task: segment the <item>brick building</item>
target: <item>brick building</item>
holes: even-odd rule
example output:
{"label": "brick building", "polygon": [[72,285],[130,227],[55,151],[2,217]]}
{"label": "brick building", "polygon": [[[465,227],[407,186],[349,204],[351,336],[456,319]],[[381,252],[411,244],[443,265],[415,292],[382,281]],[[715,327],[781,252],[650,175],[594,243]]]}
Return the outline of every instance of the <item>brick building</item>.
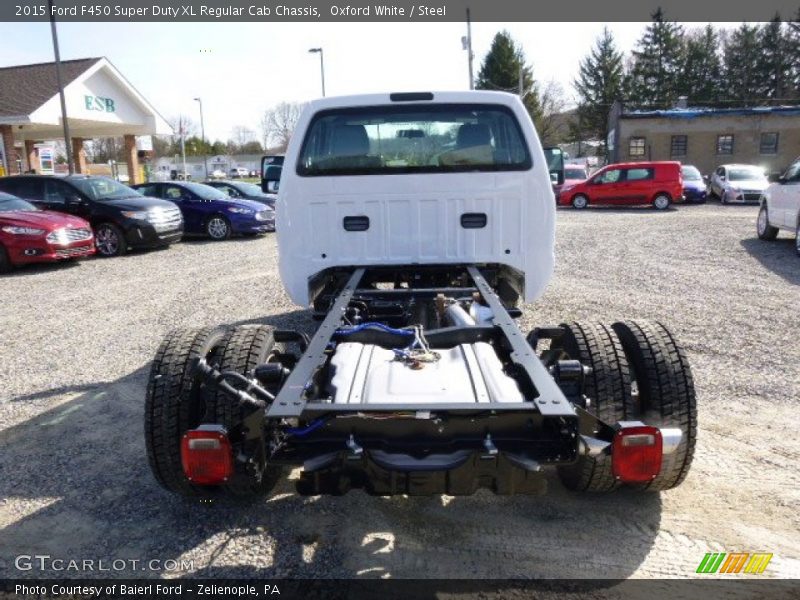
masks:
{"label": "brick building", "polygon": [[702,173],[707,174],[722,163],[741,163],[763,166],[768,173],[783,171],[800,153],[800,106],[789,106],[717,109],[693,108],[627,112],[618,104],[611,110],[609,126],[613,148],[611,154],[613,162],[648,160],[675,160],[698,167]]}

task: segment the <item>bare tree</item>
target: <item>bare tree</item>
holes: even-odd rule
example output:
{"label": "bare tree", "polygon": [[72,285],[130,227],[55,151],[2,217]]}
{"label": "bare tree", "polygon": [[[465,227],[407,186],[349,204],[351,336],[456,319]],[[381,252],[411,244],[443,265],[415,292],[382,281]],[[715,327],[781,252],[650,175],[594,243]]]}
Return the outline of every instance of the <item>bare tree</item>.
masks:
{"label": "bare tree", "polygon": [[251,129],[237,124],[231,131],[231,138],[235,145],[240,148],[245,146],[250,142],[255,141],[256,137],[255,132]]}
{"label": "bare tree", "polygon": [[557,81],[551,80],[540,89],[540,101],[542,114],[538,129],[540,137],[545,145],[554,145],[563,141],[568,137],[570,116],[567,112],[568,101],[563,88]]}
{"label": "bare tree", "polygon": [[118,162],[124,162],[124,148],[123,139],[119,137],[104,137],[100,138],[95,138],[91,139],[87,149],[87,155],[91,162],[96,163],[105,163],[112,159]]}
{"label": "bare tree", "polygon": [[182,134],[186,138],[198,135],[199,128],[195,122],[190,118],[183,115],[179,115],[173,117],[168,120],[174,131],[174,135],[180,137]]}
{"label": "bare tree", "polygon": [[304,105],[296,102],[283,102],[266,111],[260,121],[265,148],[272,144],[280,151],[285,150],[293,133],[300,115],[303,109]]}

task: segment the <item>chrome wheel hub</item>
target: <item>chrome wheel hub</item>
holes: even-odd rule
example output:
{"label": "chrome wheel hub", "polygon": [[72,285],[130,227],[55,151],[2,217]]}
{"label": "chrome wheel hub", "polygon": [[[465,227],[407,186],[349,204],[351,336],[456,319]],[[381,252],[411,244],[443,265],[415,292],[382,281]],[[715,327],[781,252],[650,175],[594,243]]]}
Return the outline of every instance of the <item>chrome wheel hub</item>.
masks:
{"label": "chrome wheel hub", "polygon": [[226,236],[228,231],[228,227],[226,223],[223,219],[217,217],[210,220],[208,226],[208,232],[211,237],[215,239],[220,239]]}

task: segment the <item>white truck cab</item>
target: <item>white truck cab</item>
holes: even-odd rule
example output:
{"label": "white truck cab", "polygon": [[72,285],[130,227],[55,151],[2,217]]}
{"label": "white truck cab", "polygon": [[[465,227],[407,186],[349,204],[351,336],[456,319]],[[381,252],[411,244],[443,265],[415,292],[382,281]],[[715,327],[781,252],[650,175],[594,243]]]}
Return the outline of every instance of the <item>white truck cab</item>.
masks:
{"label": "white truck cab", "polygon": [[506,267],[508,283],[525,302],[541,296],[553,272],[555,206],[550,178],[540,142],[527,111],[517,96],[503,92],[473,91],[408,94],[381,94],[322,98],[307,105],[299,120],[283,164],[276,210],[281,278],[293,302],[306,307],[313,299],[314,281],[319,274],[336,267],[392,265],[491,264]]}
{"label": "white truck cab", "polygon": [[761,198],[761,205],[757,220],[757,233],[761,239],[772,240],[776,238],[779,231],[783,230],[795,234],[796,238],[795,246],[798,255],[800,255],[800,157],[798,157],[781,176],[764,191]]}

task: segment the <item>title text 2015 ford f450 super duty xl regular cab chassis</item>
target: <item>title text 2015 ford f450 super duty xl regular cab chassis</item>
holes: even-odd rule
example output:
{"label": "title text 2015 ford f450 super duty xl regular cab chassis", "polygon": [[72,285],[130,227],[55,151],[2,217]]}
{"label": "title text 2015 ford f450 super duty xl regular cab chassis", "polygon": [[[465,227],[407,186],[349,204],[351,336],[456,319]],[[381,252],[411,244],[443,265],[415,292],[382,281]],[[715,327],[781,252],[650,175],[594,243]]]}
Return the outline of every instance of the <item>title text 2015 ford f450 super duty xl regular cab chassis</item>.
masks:
{"label": "title text 2015 ford f450 super duty xl regular cab chassis", "polygon": [[276,209],[281,278],[291,299],[311,308],[321,322],[314,336],[262,326],[217,327],[171,332],[162,343],[153,362],[146,398],[145,431],[150,465],[157,480],[170,491],[189,496],[257,496],[267,494],[287,467],[303,467],[296,489],[302,494],[342,494],[355,487],[377,495],[470,494],[483,486],[502,494],[544,492],[546,468],[555,468],[568,489],[606,492],[625,484],[652,491],[671,489],[685,478],[692,460],[696,431],[695,393],[686,355],[665,326],[643,322],[572,323],[536,328],[526,336],[517,328],[518,304],[541,296],[553,272],[555,209],[551,182],[541,145],[527,112],[516,96],[495,91],[371,95],[320,99],[306,106],[283,163]]}

